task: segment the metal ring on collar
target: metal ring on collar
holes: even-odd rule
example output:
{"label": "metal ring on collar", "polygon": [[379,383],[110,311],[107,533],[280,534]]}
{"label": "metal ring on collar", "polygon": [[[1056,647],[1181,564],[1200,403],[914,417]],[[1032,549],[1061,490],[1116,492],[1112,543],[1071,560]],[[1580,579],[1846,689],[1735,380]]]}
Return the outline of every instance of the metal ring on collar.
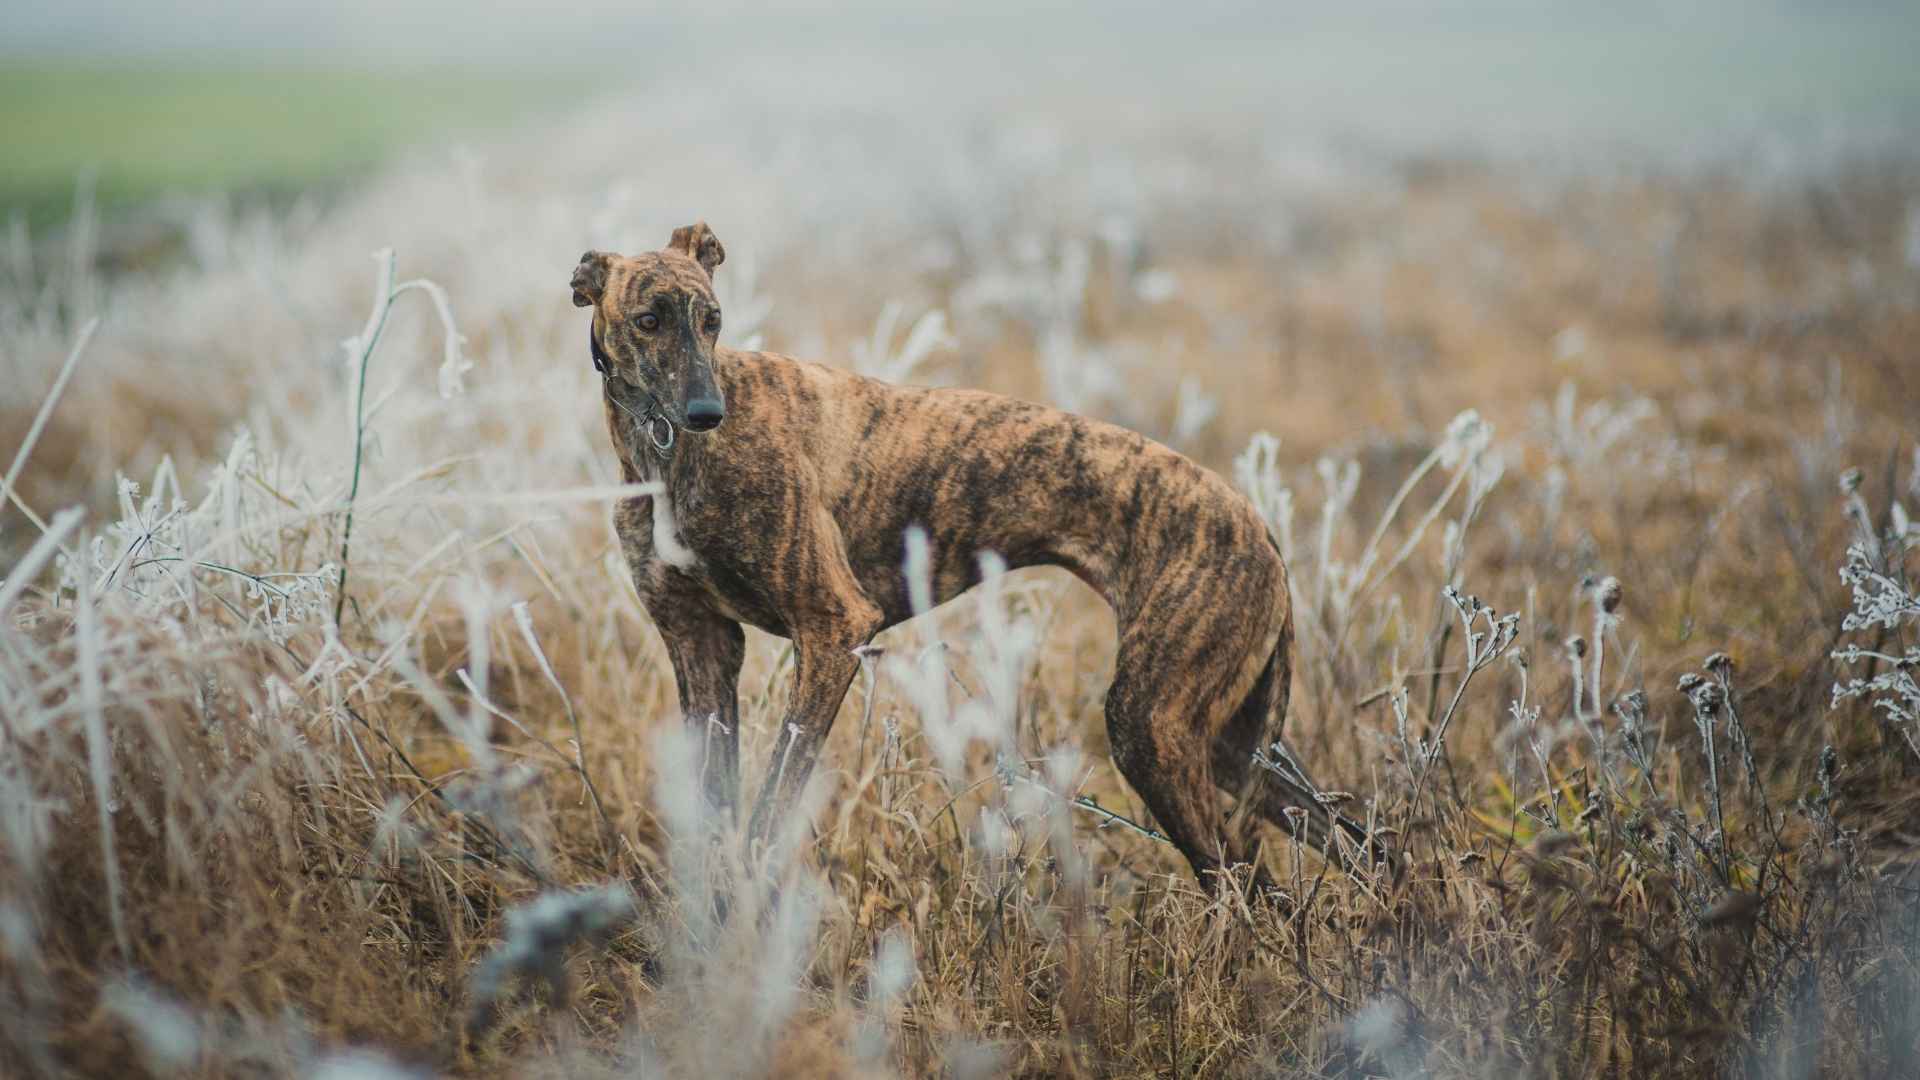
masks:
{"label": "metal ring on collar", "polygon": [[[663,456],[667,455],[673,445],[675,438],[675,429],[671,421],[663,415],[656,413],[648,418],[646,425],[646,432],[655,449]],[[658,428],[663,426],[666,433],[664,439],[657,433]]]}

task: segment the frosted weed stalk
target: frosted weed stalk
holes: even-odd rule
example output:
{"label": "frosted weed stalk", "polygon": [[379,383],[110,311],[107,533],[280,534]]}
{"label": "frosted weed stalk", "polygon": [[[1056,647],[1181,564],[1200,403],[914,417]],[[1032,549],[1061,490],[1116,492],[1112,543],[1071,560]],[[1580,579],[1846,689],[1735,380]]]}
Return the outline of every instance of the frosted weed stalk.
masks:
{"label": "frosted weed stalk", "polygon": [[884,305],[868,340],[854,342],[852,349],[853,368],[860,373],[889,382],[903,383],[919,379],[938,378],[938,373],[922,371],[923,364],[936,352],[952,349],[958,343],[949,332],[945,313],[938,309],[928,310],[914,321],[896,346],[895,339],[906,308],[897,300]]}
{"label": "frosted weed stalk", "polygon": [[421,291],[431,299],[442,323],[444,336],[444,357],[438,373],[441,397],[450,398],[462,389],[461,378],[472,367],[460,351],[465,339],[456,330],[446,294],[439,285],[421,278],[394,285],[395,255],[392,249],[383,249],[372,256],[380,267],[375,286],[373,303],[367,321],[360,334],[343,342],[350,378],[350,395],[355,403],[352,416],[353,464],[350,484],[346,496],[341,538],[338,592],[332,617],[337,628],[347,600],[347,584],[355,502],[359,492],[366,419],[366,383],[368,368],[396,300],[409,291]]}
{"label": "frosted weed stalk", "polygon": [[[707,804],[700,778],[701,742],[690,732],[667,728],[654,741],[658,770],[654,797],[667,832],[665,889],[641,903],[628,943],[650,956],[651,982],[621,1040],[614,1074],[750,1077],[775,1074],[790,1045],[804,1038],[801,1020],[819,1009],[816,989],[807,981],[823,947],[823,920],[829,915],[832,892],[807,863],[805,838],[822,804],[823,784],[812,781],[764,854],[753,862],[742,857],[742,832]],[[562,953],[573,938],[618,930],[634,910],[625,890],[609,886],[579,894],[550,894],[534,902],[567,914],[551,922],[564,932],[519,936],[512,926],[499,954],[525,957],[524,969],[565,985]],[[884,956],[881,993],[857,1050],[863,1056],[885,1056],[889,1026],[886,1013],[911,976],[911,952],[902,960],[897,944]],[[489,1000],[489,969],[483,965],[472,983],[476,1004]],[[569,1063],[569,1070],[600,1071],[604,1066],[589,1056]]]}
{"label": "frosted weed stalk", "polygon": [[[1322,457],[1314,465],[1324,493],[1311,547],[1301,543],[1295,529],[1295,498],[1282,473],[1278,439],[1265,432],[1257,433],[1233,464],[1236,481],[1261,513],[1287,561],[1302,649],[1308,663],[1327,674],[1348,658],[1347,637],[1369,596],[1406,563],[1458,494],[1466,492],[1458,517],[1447,527],[1446,559],[1449,588],[1464,556],[1466,531],[1505,471],[1501,453],[1491,450],[1494,430],[1472,409],[1457,414],[1436,444],[1400,482],[1352,561],[1340,559],[1336,542],[1349,520],[1362,475],[1359,462]],[[1407,527],[1398,545],[1387,547],[1389,535],[1421,482],[1438,468],[1449,474],[1441,492]]]}
{"label": "frosted weed stalk", "polygon": [[[1911,565],[1913,551],[1920,550],[1920,529],[1897,498],[1889,504],[1885,528],[1877,531],[1864,498],[1860,495],[1861,473],[1855,468],[1842,475],[1840,485],[1846,512],[1855,534],[1839,572],[1840,581],[1850,589],[1852,604],[1841,625],[1843,633],[1872,636],[1869,646],[1854,640],[1833,651],[1831,658],[1850,668],[1865,664],[1869,674],[1836,681],[1832,689],[1832,706],[1837,707],[1844,701],[1864,698],[1878,715],[1883,728],[1897,736],[1920,760],[1920,683],[1916,683],[1916,672],[1920,672],[1920,582]],[[1920,500],[1920,450],[1916,450],[1909,474],[1908,494]]]}

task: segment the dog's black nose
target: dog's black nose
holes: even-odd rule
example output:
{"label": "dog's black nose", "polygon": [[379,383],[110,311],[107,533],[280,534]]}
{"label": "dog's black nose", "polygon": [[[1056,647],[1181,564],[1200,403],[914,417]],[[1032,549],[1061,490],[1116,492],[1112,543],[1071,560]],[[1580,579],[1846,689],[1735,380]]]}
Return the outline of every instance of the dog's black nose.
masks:
{"label": "dog's black nose", "polygon": [[725,414],[724,404],[717,398],[697,398],[689,401],[686,407],[686,421],[689,429],[698,432],[710,431],[718,426],[724,418]]}

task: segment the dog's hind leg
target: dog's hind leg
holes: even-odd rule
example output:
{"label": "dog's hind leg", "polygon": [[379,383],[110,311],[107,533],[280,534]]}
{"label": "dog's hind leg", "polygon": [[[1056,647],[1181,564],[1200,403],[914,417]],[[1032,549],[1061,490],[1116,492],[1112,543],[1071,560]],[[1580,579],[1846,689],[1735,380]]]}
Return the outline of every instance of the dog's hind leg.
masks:
{"label": "dog's hind leg", "polygon": [[1241,660],[1209,657],[1208,643],[1220,641],[1203,625],[1199,633],[1174,640],[1159,619],[1138,619],[1122,630],[1114,680],[1105,700],[1109,739],[1115,763],[1204,885],[1216,884],[1212,873],[1249,862],[1243,849],[1225,830],[1222,808],[1213,783],[1209,733],[1223,725]]}
{"label": "dog's hind leg", "polygon": [[[1290,839],[1340,859],[1344,850],[1332,842],[1331,833],[1336,827],[1364,851],[1374,845],[1364,828],[1316,799],[1317,785],[1303,773],[1296,778],[1281,775],[1253,763],[1255,751],[1270,750],[1263,742],[1280,739],[1290,691],[1290,634],[1281,635],[1256,682],[1212,746],[1212,777],[1220,789],[1237,799],[1251,799],[1248,811],[1283,830]],[[1300,767],[1296,758],[1291,764]]]}

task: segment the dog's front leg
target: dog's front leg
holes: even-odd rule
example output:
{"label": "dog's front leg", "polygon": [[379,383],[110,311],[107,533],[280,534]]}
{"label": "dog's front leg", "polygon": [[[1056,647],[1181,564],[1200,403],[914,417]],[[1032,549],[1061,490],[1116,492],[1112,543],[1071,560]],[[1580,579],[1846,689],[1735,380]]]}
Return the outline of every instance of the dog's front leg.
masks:
{"label": "dog's front leg", "polygon": [[674,672],[678,695],[688,734],[702,749],[704,795],[716,824],[731,828],[736,822],[735,813],[739,789],[738,678],[744,656],[744,633],[734,621],[679,607],[660,625]]}
{"label": "dog's front leg", "polygon": [[820,747],[824,744],[860,662],[853,650],[868,642],[877,628],[871,624],[811,641],[795,637],[795,671],[792,694],[782,730],[778,731],[766,781],[759,795],[748,831],[749,850],[760,849],[777,838],[774,831],[782,828],[812,772]]}

